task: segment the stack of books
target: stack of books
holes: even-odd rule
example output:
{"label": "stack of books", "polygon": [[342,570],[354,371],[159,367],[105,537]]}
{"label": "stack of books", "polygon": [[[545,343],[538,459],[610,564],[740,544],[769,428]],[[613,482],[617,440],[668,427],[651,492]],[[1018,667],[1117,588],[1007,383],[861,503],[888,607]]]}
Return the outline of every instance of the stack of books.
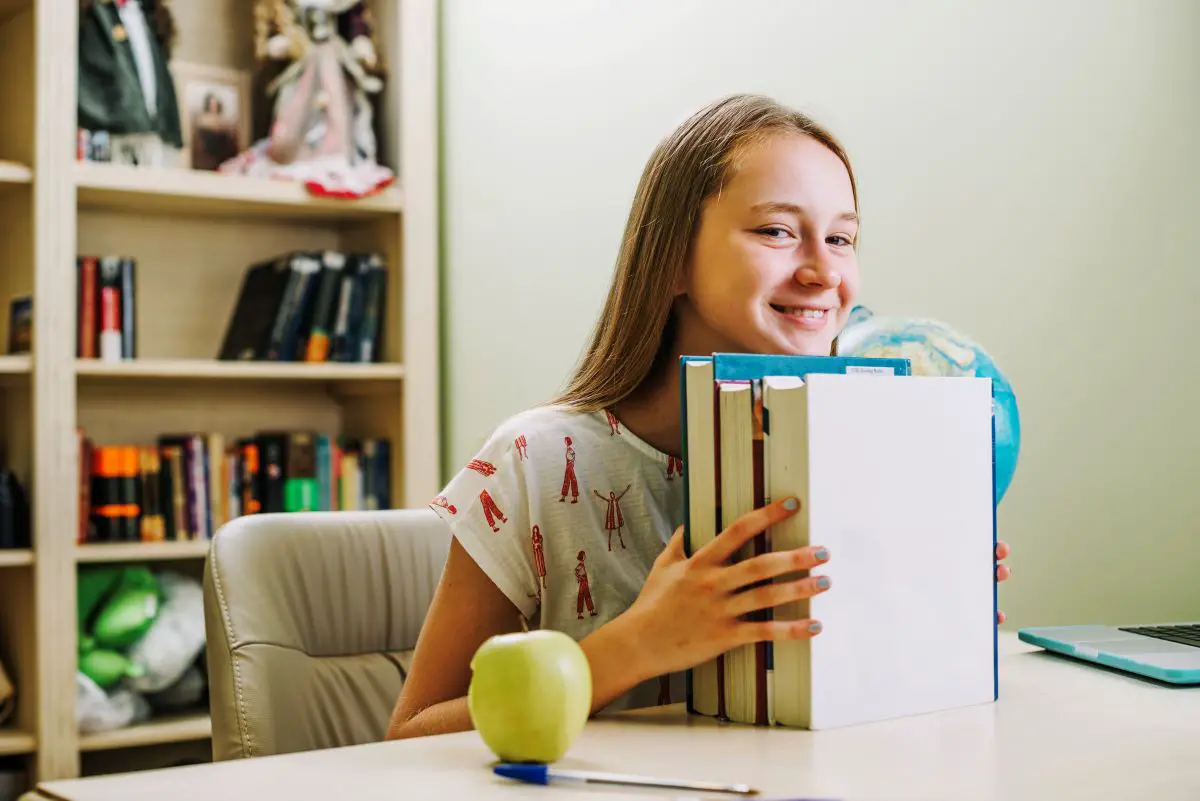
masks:
{"label": "stack of books", "polygon": [[[821,729],[991,702],[997,698],[994,465],[991,379],[970,377],[917,377],[906,359],[718,354],[681,358],[686,549],[692,555],[745,513],[788,495],[800,499],[800,512],[754,539],[734,560],[812,545],[826,546],[832,559],[815,573],[831,577],[833,587],[824,593],[757,613],[758,619],[820,620],[824,630],[812,638],[780,640],[738,647],[688,672],[688,711],[743,723]],[[791,582],[806,576],[801,571],[774,580]]]}

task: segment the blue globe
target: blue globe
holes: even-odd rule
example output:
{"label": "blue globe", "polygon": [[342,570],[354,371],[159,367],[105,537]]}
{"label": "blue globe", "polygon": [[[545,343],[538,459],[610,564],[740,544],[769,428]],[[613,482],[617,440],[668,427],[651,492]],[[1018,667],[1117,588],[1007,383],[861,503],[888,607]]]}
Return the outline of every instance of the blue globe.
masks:
{"label": "blue globe", "polygon": [[1017,400],[1011,385],[994,361],[980,345],[942,322],[930,319],[897,317],[876,315],[866,306],[855,306],[839,338],[838,354],[848,356],[906,358],[910,360],[913,375],[948,376],[975,376],[992,378],[994,388],[995,442],[995,496],[997,505],[1008,490],[1015,472],[1020,448],[1020,424]]}

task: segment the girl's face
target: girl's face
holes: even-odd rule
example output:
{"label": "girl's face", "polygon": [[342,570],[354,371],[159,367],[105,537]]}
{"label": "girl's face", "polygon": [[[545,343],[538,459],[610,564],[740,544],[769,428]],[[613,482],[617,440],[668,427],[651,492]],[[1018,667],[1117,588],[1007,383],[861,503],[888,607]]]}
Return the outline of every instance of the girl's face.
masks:
{"label": "girl's face", "polygon": [[833,341],[849,316],[860,282],[854,243],[858,232],[854,196],[849,174],[838,156],[815,139],[797,134],[776,135],[740,152],[727,186],[705,203],[688,263],[678,305],[677,343],[680,353],[740,352],[829,355]]}

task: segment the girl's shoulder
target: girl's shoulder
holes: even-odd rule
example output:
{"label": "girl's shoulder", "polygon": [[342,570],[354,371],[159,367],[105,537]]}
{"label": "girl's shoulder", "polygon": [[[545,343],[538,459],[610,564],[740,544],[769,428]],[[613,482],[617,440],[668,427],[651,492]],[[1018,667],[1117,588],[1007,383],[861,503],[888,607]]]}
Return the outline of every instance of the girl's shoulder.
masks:
{"label": "girl's shoulder", "polygon": [[561,405],[548,405],[530,408],[505,419],[491,434],[487,442],[490,447],[520,448],[535,439],[540,440],[550,437],[569,437],[574,431],[577,435],[592,433],[603,428],[606,417],[606,412],[582,411]]}
{"label": "girl's shoulder", "polygon": [[621,463],[647,461],[666,466],[670,460],[668,456],[651,446],[625,427],[610,410],[581,410],[559,405],[546,405],[525,410],[507,419],[495,429],[482,451],[496,455],[513,455],[521,461],[540,462],[543,458],[558,462],[565,456],[569,459],[600,456]]}

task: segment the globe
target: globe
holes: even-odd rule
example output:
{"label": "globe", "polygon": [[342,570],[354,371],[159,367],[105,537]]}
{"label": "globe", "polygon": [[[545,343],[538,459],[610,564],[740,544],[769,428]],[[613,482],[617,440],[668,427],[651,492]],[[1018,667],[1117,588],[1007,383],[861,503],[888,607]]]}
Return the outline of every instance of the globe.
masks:
{"label": "globe", "polygon": [[933,319],[877,315],[862,305],[853,307],[849,319],[838,340],[838,355],[910,359],[913,375],[940,376],[978,376],[992,379],[994,393],[993,408],[995,424],[995,503],[999,504],[1012,482],[1020,449],[1020,421],[1016,396],[1009,381],[983,347],[947,324]]}

